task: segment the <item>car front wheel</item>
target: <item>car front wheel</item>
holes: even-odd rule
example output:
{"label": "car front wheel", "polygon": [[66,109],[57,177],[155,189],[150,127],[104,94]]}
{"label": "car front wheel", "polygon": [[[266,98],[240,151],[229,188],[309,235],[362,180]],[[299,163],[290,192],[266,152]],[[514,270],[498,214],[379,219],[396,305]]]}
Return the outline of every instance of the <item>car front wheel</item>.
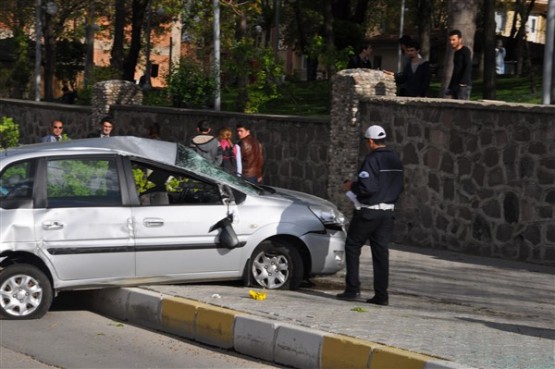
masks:
{"label": "car front wheel", "polygon": [[18,320],[25,319],[38,319],[44,316],[49,309],[53,299],[53,292],[51,284],[49,280],[43,272],[35,266],[26,264],[12,264],[3,269],[0,273],[0,316],[6,319]]}
{"label": "car front wheel", "polygon": [[251,277],[253,283],[262,287],[270,289],[289,289],[293,290],[298,289],[302,281],[303,271],[303,264],[298,251],[291,247],[275,241],[264,241],[254,250],[251,260]]}

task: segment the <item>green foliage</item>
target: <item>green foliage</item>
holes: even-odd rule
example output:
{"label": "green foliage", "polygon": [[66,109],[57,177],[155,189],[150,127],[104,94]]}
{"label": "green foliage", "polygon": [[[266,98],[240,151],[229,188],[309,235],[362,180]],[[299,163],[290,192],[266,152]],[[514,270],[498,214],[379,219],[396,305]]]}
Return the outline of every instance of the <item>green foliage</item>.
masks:
{"label": "green foliage", "polygon": [[318,80],[316,81],[301,82],[297,81],[286,81],[280,86],[281,96],[273,100],[268,102],[261,106],[259,112],[267,114],[275,114],[313,116],[326,116],[330,114],[330,102],[329,95],[331,80]]}
{"label": "green foliage", "polygon": [[215,78],[206,76],[211,74],[207,72],[200,63],[190,58],[181,58],[180,62],[177,68],[173,70],[167,78],[168,90],[175,107],[196,108],[204,108],[210,105],[214,98],[215,86]]}
{"label": "green foliage", "polygon": [[2,177],[0,179],[0,186],[7,187],[11,187],[11,182],[14,181],[16,185],[18,181],[23,181],[28,178],[28,174],[30,171],[30,164],[27,160],[23,162],[20,162],[10,166],[2,173]]}
{"label": "green foliage", "polygon": [[260,48],[256,47],[248,40],[237,42],[231,50],[231,56],[228,63],[226,63],[224,73],[228,75],[228,80],[233,81],[244,81],[238,84],[239,88],[238,94],[245,100],[238,103],[238,110],[248,113],[254,113],[259,112],[261,106],[270,101],[280,96],[279,87],[283,74],[283,66],[281,62],[276,59],[272,50],[268,48]]}
{"label": "green foliage", "polygon": [[259,54],[258,64],[253,64],[252,77],[247,86],[247,101],[245,109],[245,113],[254,113],[259,112],[260,107],[267,102],[275,99],[280,96],[278,88],[279,83],[283,75],[283,67],[276,60],[271,49],[262,49],[256,54]]}
{"label": "green foliage", "polygon": [[168,90],[159,88],[151,88],[153,89],[143,91],[143,100],[142,104],[150,106],[162,106],[171,107],[172,105],[170,96],[168,96]]}
{"label": "green foliage", "polygon": [[149,189],[155,187],[155,184],[149,181],[145,172],[145,171],[140,168],[135,168],[132,170],[133,174],[135,183],[139,194],[146,192]]}
{"label": "green foliage", "polygon": [[[109,178],[109,162],[104,160],[92,161],[82,160],[60,160],[55,163],[62,172],[57,177],[53,178],[49,177],[49,181],[47,185],[47,193],[49,197],[78,196],[106,196],[108,189],[105,181],[101,181],[98,186],[91,183],[95,178],[102,179]],[[53,169],[51,173],[56,173]]]}
{"label": "green foliage", "polygon": [[0,40],[0,48],[4,57],[4,63],[0,63],[0,85],[3,90],[0,95],[13,98],[23,98],[29,86],[30,79],[32,75],[32,66],[29,54],[30,44],[29,40],[23,32],[19,29],[14,29],[14,37]]}
{"label": "green foliage", "polygon": [[77,39],[62,39],[57,42],[56,49],[56,68],[55,75],[60,80],[69,81],[74,85],[76,81],[78,73],[84,70],[85,45]]}
{"label": "green foliage", "polygon": [[20,133],[19,132],[19,125],[15,123],[15,121],[10,117],[3,116],[0,121],[0,147],[4,149],[17,146],[19,142]]}

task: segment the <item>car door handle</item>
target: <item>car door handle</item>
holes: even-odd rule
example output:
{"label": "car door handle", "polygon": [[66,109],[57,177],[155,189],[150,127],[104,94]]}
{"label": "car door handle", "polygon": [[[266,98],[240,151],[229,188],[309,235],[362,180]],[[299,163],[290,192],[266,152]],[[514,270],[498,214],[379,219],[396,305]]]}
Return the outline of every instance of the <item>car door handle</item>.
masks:
{"label": "car door handle", "polygon": [[42,223],[42,228],[46,230],[50,230],[63,229],[64,225],[60,222],[56,221],[46,221]]}
{"label": "car door handle", "polygon": [[146,218],[143,220],[143,224],[147,227],[160,227],[164,225],[164,223],[163,219],[157,218]]}

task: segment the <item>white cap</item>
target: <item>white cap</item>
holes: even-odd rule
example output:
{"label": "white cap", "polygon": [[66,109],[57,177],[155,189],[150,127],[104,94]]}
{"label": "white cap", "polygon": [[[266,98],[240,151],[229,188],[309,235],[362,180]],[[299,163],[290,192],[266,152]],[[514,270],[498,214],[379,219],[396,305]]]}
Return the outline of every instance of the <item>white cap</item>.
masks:
{"label": "white cap", "polygon": [[382,139],[386,138],[386,134],[384,129],[381,126],[377,125],[371,125],[365,132],[364,137],[368,139],[373,139],[375,140]]}

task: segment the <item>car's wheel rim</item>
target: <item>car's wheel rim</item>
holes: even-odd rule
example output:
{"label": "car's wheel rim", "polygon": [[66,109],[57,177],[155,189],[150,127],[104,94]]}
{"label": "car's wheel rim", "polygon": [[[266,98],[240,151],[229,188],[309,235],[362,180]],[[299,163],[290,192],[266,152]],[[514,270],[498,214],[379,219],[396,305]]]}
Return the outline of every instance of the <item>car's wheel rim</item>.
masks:
{"label": "car's wheel rim", "polygon": [[43,296],[43,290],[36,279],[28,275],[21,274],[12,276],[5,281],[0,287],[0,307],[7,313],[14,316],[26,316],[31,314],[40,306]]}
{"label": "car's wheel rim", "polygon": [[254,258],[252,269],[253,277],[258,284],[269,289],[276,289],[282,287],[288,280],[290,273],[290,267],[287,258],[283,255],[268,255],[266,252],[262,252]]}

